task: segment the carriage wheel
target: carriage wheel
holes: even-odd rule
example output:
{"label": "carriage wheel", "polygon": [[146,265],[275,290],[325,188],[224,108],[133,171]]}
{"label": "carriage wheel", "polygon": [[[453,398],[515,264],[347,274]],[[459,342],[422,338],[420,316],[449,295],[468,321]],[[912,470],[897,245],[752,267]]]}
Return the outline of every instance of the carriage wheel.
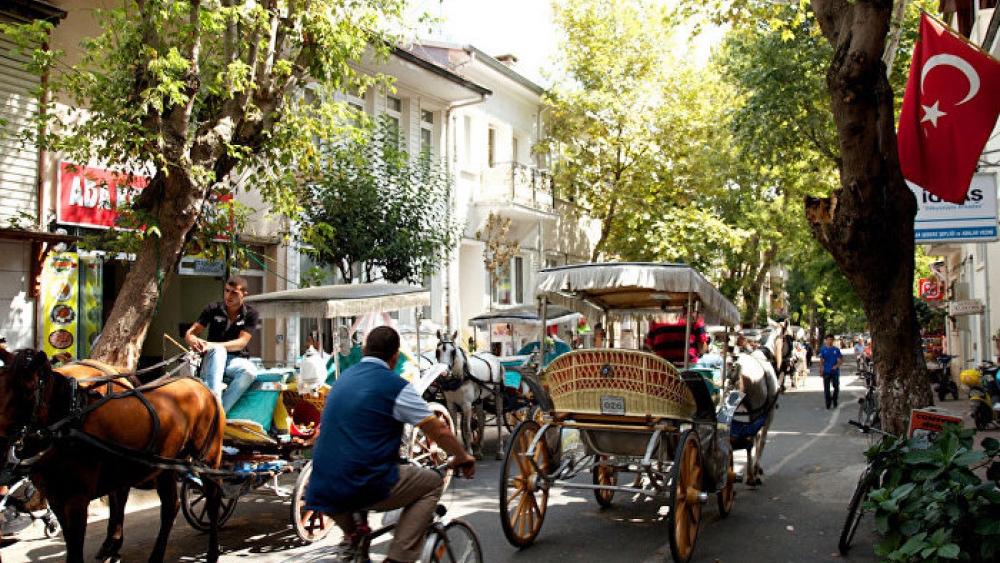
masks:
{"label": "carriage wheel", "polygon": [[731,511],[735,497],[735,490],[734,483],[736,476],[732,452],[730,452],[726,479],[727,479],[725,487],[717,493],[717,500],[719,512],[721,517],[727,517]]}
{"label": "carriage wheel", "polygon": [[[183,478],[181,486],[180,497],[182,514],[191,527],[201,532],[209,532],[211,528],[208,513],[207,499],[203,488],[200,483],[188,478]],[[221,501],[218,524],[220,528],[226,523],[233,513],[239,497],[228,497],[222,496]]]}
{"label": "carriage wheel", "polygon": [[[448,454],[436,443],[427,436],[420,427],[416,426],[412,429],[407,459],[421,467],[434,468],[447,462]],[[439,403],[432,401],[429,405],[433,413],[455,434],[455,429],[453,421],[447,409]],[[448,469],[443,476],[443,490],[447,490],[454,470]]]}
{"label": "carriage wheel", "polygon": [[514,428],[522,421],[531,418],[532,410],[532,406],[529,402],[525,404],[504,413],[504,426],[508,433],[512,433]]}
{"label": "carriage wheel", "polygon": [[[617,467],[599,464],[592,467],[592,480],[593,484],[598,485],[613,486],[617,485]],[[614,490],[600,489],[594,489],[595,498],[599,505],[604,508],[611,506],[615,492]],[[599,460],[604,461],[609,461],[609,456],[598,456]]]}
{"label": "carriage wheel", "polygon": [[302,468],[297,480],[293,492],[290,510],[290,518],[297,536],[302,540],[310,543],[318,541],[324,538],[335,529],[339,530],[332,518],[323,513],[305,509],[305,496],[312,470],[312,460]]}
{"label": "carriage wheel", "polygon": [[548,472],[551,457],[545,440],[539,440],[533,456],[534,464],[527,458],[527,452],[540,427],[536,421],[528,420],[521,423],[507,442],[499,489],[501,520],[503,531],[508,541],[516,547],[524,547],[531,544],[537,536],[545,516],[549,493],[548,486],[544,479],[544,475],[535,469],[536,465],[543,472]]}
{"label": "carriage wheel", "polygon": [[669,542],[674,563],[687,563],[691,557],[700,525],[702,504],[700,498],[703,480],[700,447],[698,436],[692,429],[682,434],[674,459],[670,493],[670,508],[668,518],[670,529]]}

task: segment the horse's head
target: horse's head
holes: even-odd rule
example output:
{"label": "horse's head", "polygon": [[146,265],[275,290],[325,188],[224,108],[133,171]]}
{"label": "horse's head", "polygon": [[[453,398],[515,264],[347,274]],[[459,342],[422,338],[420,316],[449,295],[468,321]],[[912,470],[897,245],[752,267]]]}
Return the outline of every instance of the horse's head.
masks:
{"label": "horse's head", "polygon": [[792,337],[789,333],[789,320],[775,321],[768,319],[768,323],[772,330],[766,344],[772,353],[774,357],[775,368],[779,371],[791,362],[793,341]]}
{"label": "horse's head", "polygon": [[457,345],[456,340],[458,336],[458,330],[454,331],[451,335],[446,334],[439,330],[437,332],[438,342],[435,353],[436,361],[440,363],[448,366],[452,376],[461,377],[463,373],[464,364],[464,357]]}
{"label": "horse's head", "polygon": [[21,439],[28,430],[45,422],[42,418],[48,411],[52,398],[52,391],[55,375],[45,354],[34,350],[24,349],[12,353],[4,350],[0,357],[4,364],[0,371],[0,445],[6,452],[11,440]]}

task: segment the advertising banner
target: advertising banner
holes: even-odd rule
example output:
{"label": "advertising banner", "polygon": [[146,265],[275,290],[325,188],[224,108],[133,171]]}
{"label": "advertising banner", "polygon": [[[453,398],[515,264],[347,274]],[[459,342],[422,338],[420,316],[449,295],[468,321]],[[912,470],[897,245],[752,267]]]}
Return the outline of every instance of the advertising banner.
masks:
{"label": "advertising banner", "polygon": [[944,201],[940,198],[908,182],[909,186],[917,199],[918,211],[915,221],[915,242],[925,244],[934,244],[948,242],[982,242],[998,240],[997,217],[997,195],[996,176],[992,174],[975,174],[963,205],[958,205]]}
{"label": "advertising banner", "polygon": [[108,170],[65,162],[60,162],[60,169],[56,213],[58,222],[65,224],[107,229],[113,227],[118,216],[117,209],[133,198],[148,182],[148,178],[142,177],[129,178]]}
{"label": "advertising banner", "polygon": [[43,351],[50,357],[59,353],[68,353],[77,358],[78,285],[79,275],[79,256],[74,252],[51,252],[46,259],[42,274],[42,305]]}
{"label": "advertising banner", "polygon": [[920,278],[918,284],[918,294],[919,298],[925,301],[941,301],[944,296],[944,284],[940,281],[936,279]]}

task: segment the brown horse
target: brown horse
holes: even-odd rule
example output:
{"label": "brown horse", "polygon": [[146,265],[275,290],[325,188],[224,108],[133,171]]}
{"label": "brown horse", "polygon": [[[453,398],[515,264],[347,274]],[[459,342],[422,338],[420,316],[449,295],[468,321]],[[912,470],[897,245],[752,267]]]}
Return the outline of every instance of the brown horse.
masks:
{"label": "brown horse", "polygon": [[[52,369],[44,353],[31,350],[0,351],[0,443],[5,449],[7,468],[28,473],[38,490],[46,497],[62,526],[68,563],[82,563],[89,501],[105,495],[109,497],[108,535],[97,555],[98,560],[117,559],[123,543],[124,509],[131,487],[156,485],[160,500],[160,531],[148,562],[161,563],[178,507],[177,468],[189,467],[194,474],[201,470],[217,469],[220,463],[224,414],[216,398],[199,380],[183,377],[167,377],[141,386],[112,367],[92,361]],[[203,478],[208,514],[211,525],[207,561],[216,562],[219,554],[216,526],[222,493],[216,480]]]}

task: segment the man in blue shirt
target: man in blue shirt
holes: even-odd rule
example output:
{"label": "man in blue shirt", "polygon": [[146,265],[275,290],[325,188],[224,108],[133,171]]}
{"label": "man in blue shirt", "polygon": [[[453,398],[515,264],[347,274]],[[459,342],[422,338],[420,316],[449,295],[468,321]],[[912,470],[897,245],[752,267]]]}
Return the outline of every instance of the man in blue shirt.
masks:
{"label": "man in blue shirt", "polygon": [[400,357],[400,337],[394,329],[381,325],[367,335],[361,362],[342,372],[327,396],[313,453],[313,467],[305,501],[305,509],[329,514],[345,533],[351,547],[356,547],[363,532],[354,520],[353,513],[363,510],[384,511],[403,508],[386,560],[390,563],[413,562],[419,557],[425,533],[443,491],[441,476],[435,471],[410,465],[400,465],[399,452],[404,424],[415,425],[453,457],[449,464],[470,477],[475,473],[475,462],[447,426],[435,416],[413,386],[392,371]]}
{"label": "man in blue shirt", "polygon": [[820,349],[818,355],[821,361],[821,367],[824,389],[824,396],[827,410],[838,407],[840,366],[843,364],[844,358],[839,348],[834,345],[834,339],[832,335],[825,336],[825,344]]}

